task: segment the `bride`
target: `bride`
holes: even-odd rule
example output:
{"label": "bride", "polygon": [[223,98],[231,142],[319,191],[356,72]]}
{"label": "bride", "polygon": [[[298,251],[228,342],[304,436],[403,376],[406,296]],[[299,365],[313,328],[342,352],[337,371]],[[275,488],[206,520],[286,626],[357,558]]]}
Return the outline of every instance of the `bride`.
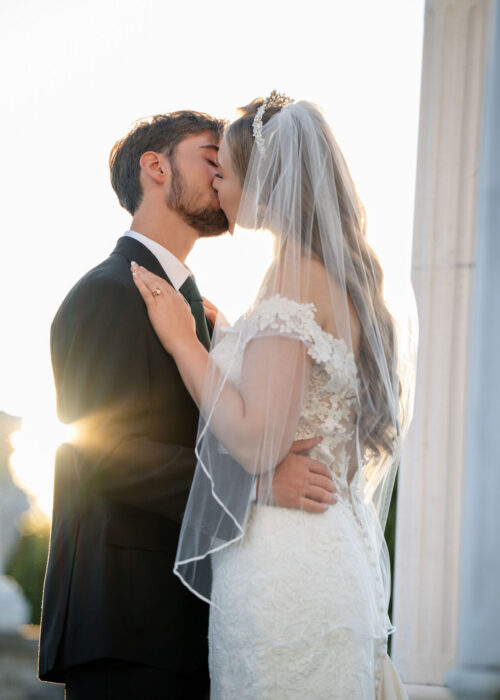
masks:
{"label": "bride", "polygon": [[[159,339],[175,360],[184,382],[201,412],[197,448],[198,464],[184,518],[175,568],[177,575],[197,595],[211,603],[209,639],[213,699],[342,699],[403,698],[407,696],[387,655],[387,639],[392,630],[387,613],[390,587],[389,561],[383,531],[402,442],[411,408],[413,366],[405,351],[405,335],[389,313],[382,295],[382,267],[366,241],[364,211],[339,147],[317,106],[273,93],[265,100],[254,100],[228,128],[218,151],[218,172],[213,184],[232,231],[270,232],[274,238],[274,256],[253,305],[232,327],[217,321],[209,354],[197,339],[194,320],[182,296],[161,279],[134,264],[131,269]],[[295,439],[321,437],[311,456],[329,465],[337,488],[338,503],[318,515],[272,505],[272,473]],[[237,463],[254,477],[244,480]]]}

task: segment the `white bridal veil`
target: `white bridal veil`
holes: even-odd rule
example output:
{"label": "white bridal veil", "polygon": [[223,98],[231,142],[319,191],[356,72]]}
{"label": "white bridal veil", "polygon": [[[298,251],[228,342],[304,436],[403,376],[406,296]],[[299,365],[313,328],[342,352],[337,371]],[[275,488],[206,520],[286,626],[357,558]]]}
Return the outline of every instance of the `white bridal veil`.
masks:
{"label": "white bridal veil", "polygon": [[[240,547],[254,502],[254,488],[258,480],[259,502],[272,506],[272,474],[296,437],[312,436],[301,422],[301,413],[316,377],[312,365],[320,365],[329,381],[320,388],[324,395],[324,417],[320,416],[328,451],[319,444],[314,457],[333,466],[336,459],[348,464],[346,479],[351,494],[356,492],[366,508],[366,517],[384,579],[387,583],[388,560],[383,534],[402,443],[410,418],[414,383],[416,330],[412,304],[397,320],[388,313],[382,294],[383,272],[366,239],[364,212],[340,149],[318,107],[303,101],[286,105],[257,127],[236,224],[254,236],[265,230],[274,236],[274,256],[253,305],[233,327],[216,327],[212,341],[212,370],[207,377],[196,449],[198,463],[182,527],[174,571],[192,591],[211,602],[211,554],[227,546]],[[236,433],[224,399],[228,382],[238,389],[249,412],[247,430]],[[344,414],[332,415],[331,395],[341,395]],[[288,556],[301,558],[301,547],[310,546],[310,540],[295,541]],[[352,373],[353,383],[345,382],[345,373]],[[412,299],[406,288],[400,292]],[[273,566],[272,560],[258,565]]]}

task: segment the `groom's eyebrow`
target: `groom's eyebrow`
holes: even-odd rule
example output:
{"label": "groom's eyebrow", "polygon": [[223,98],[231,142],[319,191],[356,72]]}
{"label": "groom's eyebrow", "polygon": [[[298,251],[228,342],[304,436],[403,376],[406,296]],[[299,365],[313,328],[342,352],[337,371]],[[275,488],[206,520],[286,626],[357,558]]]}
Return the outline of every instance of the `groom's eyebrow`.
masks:
{"label": "groom's eyebrow", "polygon": [[208,145],[203,145],[199,147],[202,149],[212,149],[216,151],[217,153],[219,150],[219,146],[218,146],[214,144],[206,144]]}

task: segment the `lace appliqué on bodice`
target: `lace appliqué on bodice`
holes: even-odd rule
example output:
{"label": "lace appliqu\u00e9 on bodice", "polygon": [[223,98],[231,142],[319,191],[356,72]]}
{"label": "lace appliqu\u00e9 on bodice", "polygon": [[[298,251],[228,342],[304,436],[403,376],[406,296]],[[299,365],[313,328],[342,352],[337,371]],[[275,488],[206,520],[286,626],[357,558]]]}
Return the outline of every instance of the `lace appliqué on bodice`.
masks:
{"label": "lace appliqu\u00e9 on bodice", "polygon": [[[295,338],[304,343],[313,362],[306,397],[297,428],[295,439],[302,439],[318,435],[322,439],[321,444],[313,451],[312,456],[327,465],[334,475],[338,496],[348,498],[348,479],[354,445],[355,410],[357,382],[357,370],[353,353],[349,351],[344,340],[334,337],[320,327],[315,318],[316,309],[312,303],[300,303],[278,295],[260,301],[232,326],[226,329],[226,337],[212,350],[212,356],[219,366],[227,371],[229,380],[238,386],[240,378],[245,347],[253,338],[277,335]],[[235,343],[239,343],[239,352],[234,356]]]}

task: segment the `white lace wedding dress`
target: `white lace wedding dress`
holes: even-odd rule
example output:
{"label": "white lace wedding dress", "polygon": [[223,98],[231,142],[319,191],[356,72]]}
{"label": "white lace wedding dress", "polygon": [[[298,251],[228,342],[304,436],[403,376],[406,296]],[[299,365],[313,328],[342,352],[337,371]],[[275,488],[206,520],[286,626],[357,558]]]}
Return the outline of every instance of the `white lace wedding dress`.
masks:
{"label": "white lace wedding dress", "polygon": [[[323,442],[310,454],[331,469],[339,500],[323,514],[311,513],[253,503],[244,539],[212,555],[213,573],[212,601],[209,634],[212,696],[214,700],[306,700],[319,699],[358,700],[407,697],[386,653],[387,603],[364,505],[360,499],[358,474],[348,481],[349,457],[353,444],[354,397],[357,374],[355,361],[344,342],[323,331],[314,319],[314,307],[276,296],[259,303],[231,329],[212,351],[216,363],[225,370],[237,336],[247,341],[259,334],[279,333],[303,340],[313,361],[306,400],[296,433],[296,439],[320,435]],[[241,355],[230,369],[230,380],[238,386],[244,347],[242,343]]]}

